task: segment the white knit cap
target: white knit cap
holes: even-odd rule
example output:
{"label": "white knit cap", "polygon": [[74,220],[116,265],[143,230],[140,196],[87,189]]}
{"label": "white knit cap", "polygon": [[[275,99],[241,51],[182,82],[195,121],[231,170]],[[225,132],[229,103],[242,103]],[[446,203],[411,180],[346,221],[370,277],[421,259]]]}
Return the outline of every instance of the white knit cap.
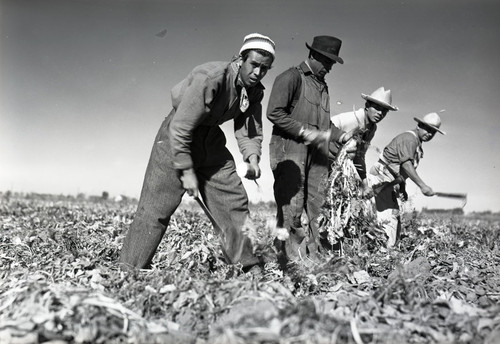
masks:
{"label": "white knit cap", "polygon": [[241,54],[244,50],[253,49],[260,49],[268,52],[275,56],[275,43],[269,37],[262,35],[258,33],[253,33],[245,36],[244,41],[239,53]]}

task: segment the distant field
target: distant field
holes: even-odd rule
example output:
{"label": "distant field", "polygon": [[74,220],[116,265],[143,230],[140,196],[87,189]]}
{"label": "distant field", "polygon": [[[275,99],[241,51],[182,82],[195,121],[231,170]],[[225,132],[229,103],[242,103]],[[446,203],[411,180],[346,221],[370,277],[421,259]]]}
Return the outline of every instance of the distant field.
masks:
{"label": "distant field", "polygon": [[[500,221],[494,217],[408,214],[404,220],[404,236],[398,248],[389,250],[365,238],[362,233],[344,240],[344,257],[333,254],[325,255],[323,263],[319,264],[305,260],[282,270],[273,262],[266,264],[261,272],[244,273],[236,266],[226,266],[218,260],[220,253],[214,233],[204,214],[191,204],[186,204],[176,213],[157,253],[152,270],[129,272],[122,271],[115,265],[124,236],[134,215],[136,202],[128,200],[70,199],[43,197],[16,197],[3,195],[0,205],[0,343],[263,343],[498,343],[500,336]],[[255,219],[261,226],[258,232],[261,242],[271,247],[272,235],[265,223],[275,212],[268,204],[252,205]]]}

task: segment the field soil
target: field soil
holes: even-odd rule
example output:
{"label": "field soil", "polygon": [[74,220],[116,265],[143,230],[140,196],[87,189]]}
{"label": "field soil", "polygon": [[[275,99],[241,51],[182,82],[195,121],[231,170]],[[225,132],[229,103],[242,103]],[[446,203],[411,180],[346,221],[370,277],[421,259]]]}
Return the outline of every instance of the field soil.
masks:
{"label": "field soil", "polygon": [[[413,213],[404,218],[402,239],[396,248],[386,249],[381,238],[366,237],[362,231],[343,239],[342,249],[326,253],[317,263],[306,259],[281,267],[274,259],[245,273],[239,266],[229,266],[220,261],[221,253],[211,224],[195,204],[184,205],[174,216],[149,270],[124,271],[118,267],[117,260],[124,237],[134,215],[136,203],[128,200],[94,200],[57,197],[14,196],[3,194],[0,205],[0,343],[48,343],[52,344],[81,343],[332,343],[500,343],[500,221],[493,219],[470,218],[466,216],[432,216]],[[256,234],[261,245],[267,246],[271,258],[274,235],[268,224],[275,212],[266,205],[253,207],[253,216],[259,227]]]}

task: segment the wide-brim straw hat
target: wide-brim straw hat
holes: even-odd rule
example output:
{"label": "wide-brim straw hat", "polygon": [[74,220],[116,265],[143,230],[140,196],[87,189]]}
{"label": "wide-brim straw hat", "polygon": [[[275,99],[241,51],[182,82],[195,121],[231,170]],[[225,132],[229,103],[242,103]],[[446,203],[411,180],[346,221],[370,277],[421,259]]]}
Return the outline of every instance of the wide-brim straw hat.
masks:
{"label": "wide-brim straw hat", "polygon": [[444,135],[446,135],[447,134],[443,131],[439,129],[441,125],[441,121],[440,116],[436,113],[428,113],[420,119],[415,117],[414,116],[414,120],[423,125],[427,127]]}
{"label": "wide-brim straw hat", "polygon": [[305,44],[307,48],[314,51],[319,53],[324,56],[341,64],[344,63],[343,59],[338,56],[341,47],[342,41],[336,37],[330,36],[317,36],[313,38],[313,42],[311,46],[306,42]]}
{"label": "wide-brim straw hat", "polygon": [[398,107],[393,105],[392,104],[392,97],[391,90],[385,90],[385,88],[384,87],[380,87],[371,94],[372,95],[361,94],[361,97],[366,100],[375,103],[393,111],[398,111]]}

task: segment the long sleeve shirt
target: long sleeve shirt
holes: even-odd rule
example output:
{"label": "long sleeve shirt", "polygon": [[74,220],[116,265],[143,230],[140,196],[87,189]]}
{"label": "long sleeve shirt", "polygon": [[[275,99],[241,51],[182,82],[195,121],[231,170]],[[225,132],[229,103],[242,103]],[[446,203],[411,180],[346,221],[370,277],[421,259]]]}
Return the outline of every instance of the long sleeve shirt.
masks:
{"label": "long sleeve shirt", "polygon": [[178,169],[185,169],[193,167],[193,161],[191,156],[190,145],[193,139],[193,130],[199,126],[218,126],[230,119],[234,119],[234,130],[238,145],[245,161],[247,161],[250,155],[255,154],[260,158],[261,154],[262,134],[262,103],[264,86],[260,83],[247,90],[250,105],[246,111],[242,113],[239,106],[240,101],[241,83],[238,79],[239,66],[235,60],[231,62],[209,62],[194,68],[190,74],[173,88],[171,92],[172,104],[175,110],[170,126],[170,137],[174,160],[174,167]]}
{"label": "long sleeve shirt", "polygon": [[[361,179],[365,179],[367,174],[366,167],[365,156],[377,129],[377,125],[369,121],[364,109],[363,107],[355,111],[345,112],[331,117],[331,120],[334,125],[345,132],[358,131],[357,140],[357,145],[355,157],[352,159]],[[336,153],[340,149],[340,145],[336,145]]]}
{"label": "long sleeve shirt", "polygon": [[[273,132],[278,131],[285,135],[300,141],[300,134],[301,128],[307,128],[307,124],[300,121],[290,115],[293,111],[299,99],[302,85],[302,80],[299,71],[295,68],[291,68],[276,77],[271,94],[267,110],[267,117],[274,125]],[[343,133],[343,132],[332,126],[332,141],[337,141]],[[302,62],[299,66],[307,77],[313,74],[306,63]]]}

